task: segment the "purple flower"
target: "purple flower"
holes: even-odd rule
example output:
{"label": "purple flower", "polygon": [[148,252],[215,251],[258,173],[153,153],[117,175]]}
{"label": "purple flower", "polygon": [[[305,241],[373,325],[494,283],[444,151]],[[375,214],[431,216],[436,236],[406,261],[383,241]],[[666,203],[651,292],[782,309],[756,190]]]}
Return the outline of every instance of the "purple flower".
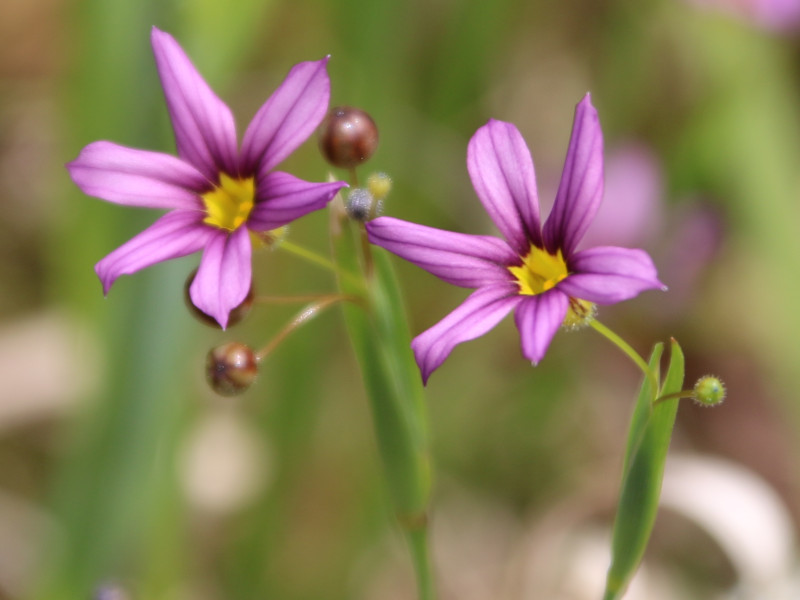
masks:
{"label": "purple flower", "polygon": [[611,304],[632,298],[647,289],[664,289],[649,255],[641,250],[604,246],[576,251],[600,204],[603,193],[603,139],[597,115],[588,94],[578,106],[559,188],[549,219],[541,226],[533,163],[522,136],[513,124],[492,120],[478,130],[469,143],[466,163],[475,189],[487,212],[505,239],[449,232],[388,217],[377,218],[367,224],[370,241],[425,269],[450,284],[476,289],[457,309],[413,340],[412,347],[425,382],[457,344],[484,335],[513,309],[524,356],[535,364],[541,360],[560,325],[578,325],[592,316],[595,304]]}
{"label": "purple flower", "polygon": [[189,291],[193,304],[226,327],[230,311],[243,301],[251,286],[251,232],[262,233],[282,226],[310,212],[324,207],[345,183],[311,183],[273,169],[307,139],[326,115],[331,87],[326,69],[327,59],[297,64],[256,114],[246,131],[239,149],[232,112],[208,86],[177,42],[168,34],[153,27],[151,41],[176,140],[178,157],[125,147],[106,141],[91,142],[67,167],[72,178],[84,193],[118,204],[170,210],[154,224],[98,262],[95,268],[106,294],[119,275],[134,273],[153,264],[204,250],[200,265]]}

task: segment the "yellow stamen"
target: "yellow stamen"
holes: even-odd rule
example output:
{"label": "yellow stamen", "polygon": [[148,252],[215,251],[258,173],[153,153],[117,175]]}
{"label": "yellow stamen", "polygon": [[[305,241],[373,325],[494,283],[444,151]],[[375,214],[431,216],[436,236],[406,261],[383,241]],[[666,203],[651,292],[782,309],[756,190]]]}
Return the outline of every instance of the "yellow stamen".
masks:
{"label": "yellow stamen", "polygon": [[202,195],[207,214],[204,222],[213,226],[233,232],[247,220],[254,205],[255,187],[254,177],[235,179],[222,172],[219,185],[210,191]]}
{"label": "yellow stamen", "polygon": [[523,259],[523,264],[519,266],[508,267],[508,269],[516,279],[522,295],[536,295],[551,289],[568,275],[567,266],[560,249],[556,255],[551,255],[546,251],[531,244],[529,252]]}
{"label": "yellow stamen", "polygon": [[[520,295],[536,295],[550,290],[570,274],[560,249],[555,256],[532,244],[528,254],[523,259],[523,265],[508,267],[509,272],[516,278]],[[593,303],[582,299],[570,298],[569,307],[562,325],[568,329],[578,329],[586,325],[593,319],[597,309]]]}

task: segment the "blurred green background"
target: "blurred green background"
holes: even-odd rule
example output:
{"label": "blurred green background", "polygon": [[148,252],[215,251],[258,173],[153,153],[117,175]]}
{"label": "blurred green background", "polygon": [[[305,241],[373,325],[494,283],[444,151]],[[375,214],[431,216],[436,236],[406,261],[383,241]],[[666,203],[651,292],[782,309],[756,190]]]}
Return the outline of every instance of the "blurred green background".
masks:
{"label": "blurred green background", "polygon": [[[549,206],[557,186],[575,104],[590,90],[605,133],[607,165],[632,148],[641,161],[622,162],[606,192],[608,244],[646,190],[644,216],[617,233],[652,253],[669,293],[650,292],[599,315],[645,355],[655,341],[677,337],[687,354],[687,383],[710,371],[728,382],[729,400],[715,411],[681,406],[672,451],[724,457],[762,479],[788,512],[792,536],[800,513],[798,466],[800,330],[800,37],[678,1],[372,0],[181,0],[5,0],[0,8],[0,385],[0,598],[89,599],[101,585],[122,586],[131,598],[196,600],[413,598],[413,579],[383,487],[368,408],[339,313],[334,309],[297,332],[264,363],[258,384],[235,400],[216,397],[204,386],[203,363],[207,349],[230,338],[262,346],[299,307],[260,306],[247,321],[223,334],[195,322],[183,306],[183,285],[198,256],[159,265],[120,280],[105,300],[92,264],[153,221],[156,213],[114,206],[80,194],[63,168],[88,142],[101,139],[173,153],[174,145],[149,43],[152,24],[172,33],[236,116],[240,132],[293,64],[331,54],[332,105],[355,105],[370,112],[380,128],[380,149],[360,174],[385,170],[395,182],[385,213],[458,232],[494,233],[469,183],[465,162],[467,140],[490,117],[514,121],[532,149],[543,206]],[[457,348],[427,385],[436,485],[432,510],[435,562],[443,598],[584,598],[559,589],[558,533],[611,523],[627,422],[640,374],[592,331],[558,334],[545,360],[534,369],[520,356],[517,332],[510,317],[487,336]],[[665,514],[647,559],[681,585],[679,598],[708,598],[734,586],[741,574],[718,540],[687,520]],[[264,251],[255,259],[256,290],[267,295],[333,291],[331,275],[280,251]],[[397,260],[414,335],[438,321],[467,294]],[[327,215],[322,211],[292,225],[292,241],[327,253]],[[311,139],[281,169],[320,182],[329,171]]]}

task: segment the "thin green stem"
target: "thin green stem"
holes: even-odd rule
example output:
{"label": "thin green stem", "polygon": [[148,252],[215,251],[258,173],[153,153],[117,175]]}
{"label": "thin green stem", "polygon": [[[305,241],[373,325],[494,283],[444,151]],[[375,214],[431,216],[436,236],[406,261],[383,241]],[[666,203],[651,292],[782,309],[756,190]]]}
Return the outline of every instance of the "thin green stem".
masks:
{"label": "thin green stem", "polygon": [[359,286],[363,288],[363,283],[351,273],[342,271],[330,260],[324,256],[318,253],[296,244],[287,240],[283,240],[276,246],[278,248],[332,272],[338,274]]}
{"label": "thin green stem", "polygon": [[329,306],[344,301],[352,302],[356,304],[363,304],[363,300],[357,297],[341,294],[331,294],[306,307],[297,314],[269,343],[256,353],[256,360],[261,361],[267,356],[291,333],[300,326],[314,318]]}
{"label": "thin green stem", "polygon": [[683,390],[681,391],[664,395],[657,398],[652,404],[656,405],[662,402],[674,399],[681,399],[694,398],[695,394],[694,390]]}
{"label": "thin green stem", "polygon": [[435,600],[436,596],[435,592],[428,545],[427,524],[417,527],[413,527],[406,530],[406,533],[410,549],[417,582],[419,600]]}
{"label": "thin green stem", "polygon": [[659,388],[658,379],[645,360],[626,342],[617,334],[601,323],[596,319],[592,319],[588,324],[596,331],[605,337],[615,345],[627,356],[631,359],[634,363],[642,372],[649,381],[652,389],[653,400],[655,400],[659,392]]}
{"label": "thin green stem", "polygon": [[328,270],[335,272],[338,270],[337,269],[333,262],[321,255],[315,252],[287,240],[283,240],[278,244],[278,248],[317,265]]}

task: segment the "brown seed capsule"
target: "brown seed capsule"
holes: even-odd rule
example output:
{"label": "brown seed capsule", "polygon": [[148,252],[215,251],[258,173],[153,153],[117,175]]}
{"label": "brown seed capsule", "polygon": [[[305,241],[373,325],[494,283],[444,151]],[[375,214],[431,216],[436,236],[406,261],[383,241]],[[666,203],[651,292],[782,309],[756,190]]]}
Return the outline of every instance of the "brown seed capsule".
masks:
{"label": "brown seed capsule", "polygon": [[[221,329],[220,325],[214,318],[202,311],[194,305],[191,299],[189,290],[197,272],[196,268],[189,276],[186,281],[184,288],[184,297],[185,303],[191,314],[199,321],[211,327]],[[244,300],[230,312],[227,327],[229,328],[235,325],[244,319],[249,313],[253,305],[254,293],[254,288],[251,282],[250,290]]]}
{"label": "brown seed capsule", "polygon": [[375,123],[368,113],[356,108],[348,107],[338,107],[331,110],[321,126],[319,142],[320,149],[325,158],[334,166],[342,168],[352,168],[364,162],[371,157],[378,145],[378,131]]}
{"label": "brown seed capsule", "polygon": [[206,378],[211,388],[217,393],[224,396],[232,396],[240,394],[247,390],[254,382],[258,373],[258,366],[255,354],[249,346],[239,342],[231,342],[212,348],[207,355],[206,368]]}

